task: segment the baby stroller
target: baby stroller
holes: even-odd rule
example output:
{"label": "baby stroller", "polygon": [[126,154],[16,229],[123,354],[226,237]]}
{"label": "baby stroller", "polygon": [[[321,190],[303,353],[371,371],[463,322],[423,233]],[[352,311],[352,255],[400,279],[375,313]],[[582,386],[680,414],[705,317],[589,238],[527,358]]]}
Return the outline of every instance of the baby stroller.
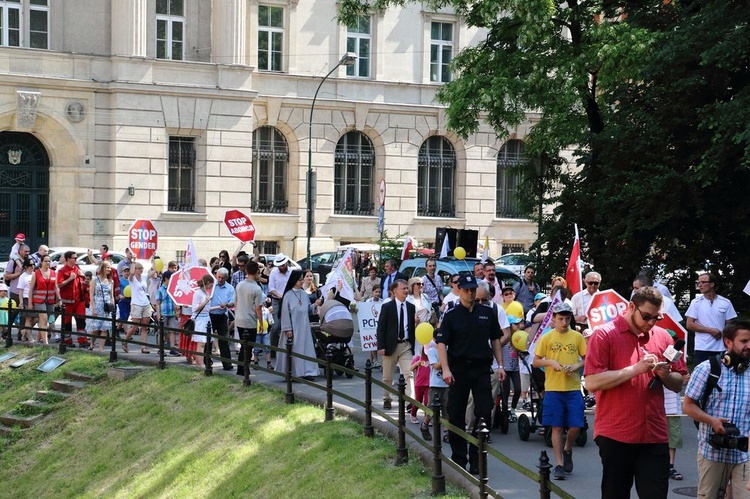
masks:
{"label": "baby stroller", "polygon": [[[314,339],[316,353],[316,357],[322,361],[326,361],[326,355],[329,351],[333,356],[331,360],[332,364],[343,366],[354,371],[354,357],[352,352],[348,345],[353,335],[353,329],[347,334],[335,336],[337,335],[323,331],[319,323],[312,323],[311,328]],[[353,374],[337,369],[333,371],[338,375],[346,374],[346,378],[352,378]]]}
{"label": "baby stroller", "polygon": [[[522,441],[527,441],[532,433],[543,427],[542,422],[542,403],[541,394],[543,394],[543,384],[540,386],[528,362],[528,352],[518,352],[519,359],[530,373],[529,395],[530,405],[529,411],[531,415],[530,417],[526,414],[522,414],[518,417],[518,421],[517,425],[519,436]],[[547,434],[552,434],[548,429],[545,432],[545,439]]]}

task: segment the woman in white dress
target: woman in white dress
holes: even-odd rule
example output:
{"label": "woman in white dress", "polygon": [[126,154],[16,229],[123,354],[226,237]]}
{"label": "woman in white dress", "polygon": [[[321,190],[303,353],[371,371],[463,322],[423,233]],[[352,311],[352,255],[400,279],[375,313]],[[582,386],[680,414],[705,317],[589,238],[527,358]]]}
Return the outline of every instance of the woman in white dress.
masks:
{"label": "woman in white dress", "polygon": [[[86,314],[97,318],[88,317],[87,322],[87,331],[94,337],[98,337],[98,350],[103,353],[107,332],[111,327],[111,312],[106,309],[105,305],[110,306],[114,306],[113,288],[113,282],[111,278],[111,266],[110,262],[103,260],[99,265],[95,278],[91,280],[89,287],[91,310]],[[89,350],[93,350],[95,343],[94,338],[92,338]]]}
{"label": "woman in white dress", "polygon": [[[281,333],[278,346],[285,349],[287,337],[293,339],[292,351],[312,358],[316,357],[315,349],[309,321],[309,315],[316,306],[317,302],[311,304],[307,294],[302,288],[304,281],[304,273],[299,270],[293,270],[291,274],[282,298],[280,314],[281,322]],[[301,359],[296,357],[292,357],[292,376],[311,381],[320,374],[318,363]],[[287,357],[286,353],[277,352],[276,371],[285,373]]]}
{"label": "woman in white dress", "polygon": [[[192,304],[193,315],[191,316],[195,323],[194,332],[192,336],[192,341],[196,343],[196,351],[200,353],[204,351],[207,340],[205,333],[207,332],[207,326],[210,320],[209,313],[209,305],[214,284],[214,280],[213,276],[206,274],[198,282],[198,289],[194,294]],[[195,354],[195,365],[198,367],[204,367],[204,357],[200,354]]]}
{"label": "woman in white dress", "polygon": [[[130,315],[131,321],[142,324],[141,326],[132,326],[125,336],[128,342],[138,329],[140,329],[141,347],[141,353],[146,354],[151,353],[145,346],[147,342],[148,325],[150,321],[153,310],[150,303],[147,291],[147,278],[142,275],[144,268],[140,262],[135,262],[132,266],[132,272],[129,280],[129,284],[131,291],[131,304]],[[128,346],[127,342],[123,342],[121,346],[124,352],[128,353]]]}

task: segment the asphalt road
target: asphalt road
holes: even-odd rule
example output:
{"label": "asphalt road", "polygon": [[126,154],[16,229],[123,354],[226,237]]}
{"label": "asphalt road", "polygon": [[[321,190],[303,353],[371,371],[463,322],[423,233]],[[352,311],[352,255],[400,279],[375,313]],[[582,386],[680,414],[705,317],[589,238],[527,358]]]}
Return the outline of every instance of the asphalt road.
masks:
{"label": "asphalt road", "polygon": [[[594,409],[587,410],[588,432],[588,441],[584,447],[574,447],[574,471],[563,481],[554,482],[576,498],[595,498],[600,496],[601,465],[596,444],[592,441],[596,414]],[[546,449],[553,465],[554,461],[552,449],[545,446],[543,435],[532,434],[528,441],[522,441],[518,434],[516,423],[511,423],[508,434],[503,434],[497,429],[491,431],[492,447],[529,469],[536,471],[541,451]],[[697,444],[696,431],[691,419],[682,417],[683,448],[677,451],[675,468],[685,476],[683,481],[670,480],[669,498],[676,499],[695,496],[697,484],[697,466],[696,462]],[[494,458],[489,456],[490,485],[503,496],[522,499],[539,497],[538,484]],[[335,389],[360,400],[364,400],[364,381],[358,378],[347,379],[343,376],[336,376],[334,380]],[[284,380],[280,376],[253,370],[251,376],[251,382],[259,382],[284,391],[286,387]],[[154,363],[159,359],[156,351],[153,347],[149,355],[118,352],[119,358],[137,362]],[[362,369],[369,355],[359,349],[357,334],[354,338],[355,364]],[[321,391],[301,383],[294,383],[294,392],[320,397]],[[378,387],[373,387],[373,403],[380,409],[382,394]],[[361,408],[339,397],[334,397],[336,403],[364,412]],[[224,374],[242,379],[231,372],[222,371],[220,362],[214,362],[214,374]],[[168,363],[186,365],[183,357],[166,357]],[[419,436],[419,427],[407,422],[408,426]],[[397,417],[397,406],[394,402],[394,409],[388,412],[393,418]],[[373,376],[380,379],[381,371],[373,370]],[[449,454],[450,448],[445,444],[442,451]],[[324,385],[325,379],[321,376],[316,382]],[[131,347],[130,352],[138,352],[137,348]],[[149,343],[156,341],[150,336]],[[632,496],[637,497],[633,487]]]}

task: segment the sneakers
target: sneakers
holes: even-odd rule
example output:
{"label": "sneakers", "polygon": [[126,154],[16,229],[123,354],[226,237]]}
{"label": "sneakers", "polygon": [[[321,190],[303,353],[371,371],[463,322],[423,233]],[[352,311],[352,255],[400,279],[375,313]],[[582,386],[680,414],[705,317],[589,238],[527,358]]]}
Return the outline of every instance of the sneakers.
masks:
{"label": "sneakers", "polygon": [[420,426],[420,430],[422,435],[425,440],[430,441],[432,440],[432,436],[430,432],[429,427],[423,423]]}
{"label": "sneakers", "polygon": [[526,411],[530,411],[531,409],[531,405],[528,401],[524,400],[522,405],[522,409]]}
{"label": "sneakers", "polygon": [[552,474],[552,478],[555,480],[565,480],[566,476],[565,477],[565,472],[563,466],[557,465],[554,469]]}
{"label": "sneakers", "polygon": [[372,363],[371,366],[374,369],[381,368],[381,363],[376,361],[377,362]]}
{"label": "sneakers", "polygon": [[562,450],[563,460],[563,468],[566,473],[571,473],[574,467],[572,457],[572,449],[569,451]]}
{"label": "sneakers", "polygon": [[175,349],[171,349],[169,353],[170,356],[175,357],[179,357],[180,355]]}
{"label": "sneakers", "polygon": [[420,423],[418,419],[415,415],[410,415],[410,420],[411,424],[418,424]]}
{"label": "sneakers", "polygon": [[383,409],[386,410],[391,410],[392,408],[392,403],[390,399],[385,399],[383,402]]}

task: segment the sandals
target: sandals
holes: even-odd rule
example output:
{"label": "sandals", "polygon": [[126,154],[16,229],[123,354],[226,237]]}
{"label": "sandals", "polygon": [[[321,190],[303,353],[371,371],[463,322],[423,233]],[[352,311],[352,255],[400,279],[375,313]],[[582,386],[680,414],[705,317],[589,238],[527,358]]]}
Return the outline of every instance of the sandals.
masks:
{"label": "sandals", "polygon": [[683,480],[683,476],[681,473],[677,472],[675,468],[674,467],[670,467],[669,476],[669,478],[674,480],[679,481]]}
{"label": "sandals", "polygon": [[150,354],[150,351],[145,348],[141,348],[141,353],[144,354]]}
{"label": "sandals", "polygon": [[121,343],[121,347],[124,353],[129,353],[129,351],[127,343],[123,343],[125,342]]}

